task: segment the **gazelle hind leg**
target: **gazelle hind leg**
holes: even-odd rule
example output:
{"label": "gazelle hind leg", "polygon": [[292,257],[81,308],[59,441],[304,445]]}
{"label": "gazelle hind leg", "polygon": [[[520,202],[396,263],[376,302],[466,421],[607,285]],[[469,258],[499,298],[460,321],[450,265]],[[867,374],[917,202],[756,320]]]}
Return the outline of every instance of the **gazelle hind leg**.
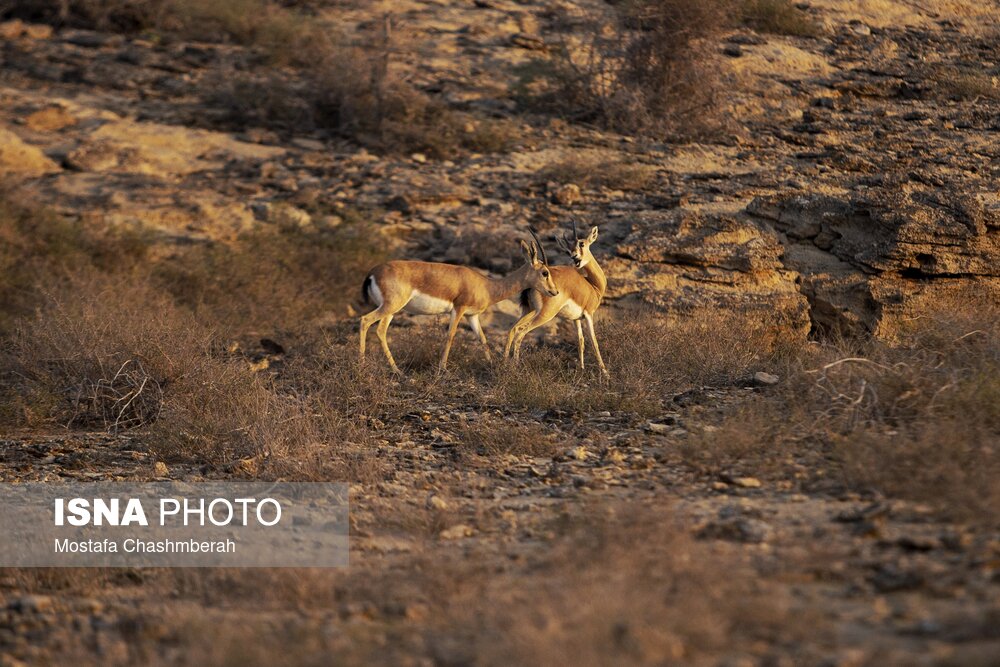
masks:
{"label": "gazelle hind leg", "polygon": [[487,362],[491,362],[491,356],[488,341],[481,325],[479,318],[479,314],[473,314],[468,317],[470,327],[479,337],[483,345],[485,355]]}
{"label": "gazelle hind leg", "polygon": [[579,367],[582,371],[585,367],[584,356],[585,346],[585,342],[581,318],[575,321],[577,333],[578,345],[578,359]]}
{"label": "gazelle hind leg", "polygon": [[359,357],[364,360],[366,352],[366,341],[369,329],[373,324],[381,319],[384,316],[381,307],[364,315],[360,319],[360,338]]}
{"label": "gazelle hind leg", "polygon": [[383,350],[393,372],[398,375],[402,375],[402,371],[397,366],[387,342],[387,333],[389,325],[394,316],[390,314],[383,317],[379,322],[377,329],[377,333]]}
{"label": "gazelle hind leg", "polygon": [[452,319],[449,328],[446,342],[442,356],[439,369],[443,371],[446,367],[454,337],[457,331],[458,325],[464,315],[465,308],[453,310]]}
{"label": "gazelle hind leg", "polygon": [[609,374],[602,357],[596,337],[592,315],[585,312],[584,317],[587,322],[590,338],[602,373],[606,376]]}

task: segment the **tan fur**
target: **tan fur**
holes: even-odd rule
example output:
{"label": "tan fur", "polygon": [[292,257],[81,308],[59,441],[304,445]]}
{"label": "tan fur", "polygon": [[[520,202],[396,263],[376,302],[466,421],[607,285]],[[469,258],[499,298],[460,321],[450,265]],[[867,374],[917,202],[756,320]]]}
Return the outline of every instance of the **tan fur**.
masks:
{"label": "tan fur", "polygon": [[555,298],[535,291],[529,297],[529,306],[522,309],[522,316],[509,331],[505,353],[505,358],[509,357],[512,349],[515,359],[519,359],[520,346],[527,334],[557,317],[575,321],[576,325],[579,352],[578,361],[580,368],[584,367],[584,341],[582,321],[586,321],[599,366],[604,374],[608,372],[602,358],[593,325],[593,315],[600,305],[607,287],[607,278],[590,251],[590,246],[597,239],[598,228],[594,226],[586,239],[574,238],[572,244],[562,244],[578,268],[569,266],[556,266],[551,268],[553,279],[560,293]]}
{"label": "tan fur", "polygon": [[[381,299],[375,310],[362,316],[360,330],[360,356],[364,359],[368,329],[378,321],[377,334],[386,357],[394,372],[401,373],[390,351],[386,336],[389,324],[396,313],[407,307],[415,312],[450,312],[452,316],[440,364],[442,370],[446,367],[451,345],[462,317],[469,317],[469,325],[483,343],[487,360],[490,356],[487,340],[478,319],[479,315],[492,305],[530,289],[551,295],[559,295],[544,259],[544,253],[521,241],[521,247],[527,261],[519,268],[501,279],[492,279],[466,267],[447,264],[415,261],[391,261],[375,267],[365,278],[364,289],[375,296],[376,289]],[[440,305],[448,310],[420,311],[420,305],[431,301],[425,297],[442,301]]]}

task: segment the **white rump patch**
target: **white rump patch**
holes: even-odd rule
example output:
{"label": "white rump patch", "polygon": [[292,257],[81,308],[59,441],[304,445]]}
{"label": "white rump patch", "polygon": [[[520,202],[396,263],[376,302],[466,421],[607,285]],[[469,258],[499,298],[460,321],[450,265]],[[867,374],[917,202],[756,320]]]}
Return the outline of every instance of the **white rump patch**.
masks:
{"label": "white rump patch", "polygon": [[368,287],[370,296],[376,307],[380,307],[384,301],[383,296],[379,288],[376,280],[373,277],[369,282]]}
{"label": "white rump patch", "polygon": [[571,299],[569,299],[560,311],[559,315],[570,320],[577,320],[583,316],[583,308]]}
{"label": "white rump patch", "polygon": [[414,314],[425,314],[430,315],[447,313],[453,311],[453,305],[450,301],[431,296],[414,289],[412,292],[409,300],[404,308],[406,312]]}

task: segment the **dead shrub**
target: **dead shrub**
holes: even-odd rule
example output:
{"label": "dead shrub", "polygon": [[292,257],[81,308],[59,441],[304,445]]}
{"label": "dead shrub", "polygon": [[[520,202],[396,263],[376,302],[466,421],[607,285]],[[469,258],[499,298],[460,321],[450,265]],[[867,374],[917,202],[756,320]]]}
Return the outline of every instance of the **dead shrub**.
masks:
{"label": "dead shrub", "polygon": [[3,366],[4,393],[13,401],[3,417],[16,425],[61,424],[68,427],[139,430],[145,444],[163,460],[187,460],[229,466],[235,475],[247,477],[288,476],[299,479],[322,479],[344,474],[359,462],[356,456],[338,456],[355,433],[345,419],[317,401],[280,389],[265,375],[254,373],[245,359],[224,356],[213,331],[146,282],[123,286],[115,277],[92,275],[76,278],[51,295],[35,316],[21,321],[10,340]]}
{"label": "dead shrub", "polygon": [[1000,506],[1000,491],[995,482],[1000,472],[1000,449],[996,446],[1000,431],[971,421],[964,419],[923,420],[894,430],[861,429],[836,441],[834,452],[841,461],[843,478],[854,488],[862,490],[876,490],[891,497],[902,498],[928,504],[941,515],[949,519],[995,522]]}
{"label": "dead shrub", "polygon": [[962,101],[969,100],[1000,100],[1000,88],[993,77],[987,72],[974,68],[952,65],[937,65],[926,69],[921,76],[923,80],[931,82],[933,93],[937,96],[945,99]]}
{"label": "dead shrub", "polygon": [[791,0],[742,0],[742,5],[739,9],[744,24],[758,31],[776,34],[803,37],[817,37],[823,33],[822,26],[818,23],[803,10],[798,8]]}
{"label": "dead shrub", "polygon": [[697,138],[719,133],[727,123],[718,105],[723,70],[711,41],[732,24],[733,1],[725,0],[692,3],[681,0],[643,0],[623,4],[610,15],[592,15],[580,43],[566,40],[547,56],[522,68],[515,92],[528,106],[549,110],[579,121],[598,122],[610,129],[660,138]]}
{"label": "dead shrub", "polygon": [[[10,340],[8,362],[12,382],[22,393],[19,419],[30,423],[52,421],[68,426],[94,426],[111,429],[144,426],[155,421],[161,409],[164,389],[185,375],[201,370],[198,363],[206,354],[212,334],[178,310],[166,298],[142,285],[125,286],[102,276],[72,279],[67,285],[49,293],[46,302],[34,316],[20,322]],[[41,402],[32,399],[47,397]]]}
{"label": "dead shrub", "polygon": [[257,73],[226,72],[211,76],[204,87],[202,97],[205,104],[216,111],[217,122],[228,128],[239,130],[255,127],[266,127],[287,132],[315,129],[319,124],[316,119],[312,95],[308,82],[298,81],[279,70],[264,71]]}

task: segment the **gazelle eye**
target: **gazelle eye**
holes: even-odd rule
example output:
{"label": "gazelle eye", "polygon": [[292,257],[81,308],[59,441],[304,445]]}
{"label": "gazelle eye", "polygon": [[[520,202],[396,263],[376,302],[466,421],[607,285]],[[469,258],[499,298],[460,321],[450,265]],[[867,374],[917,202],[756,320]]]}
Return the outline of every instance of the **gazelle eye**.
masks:
{"label": "gazelle eye", "polygon": [[549,276],[549,272],[547,271],[545,271],[542,273],[543,277],[547,277]]}

